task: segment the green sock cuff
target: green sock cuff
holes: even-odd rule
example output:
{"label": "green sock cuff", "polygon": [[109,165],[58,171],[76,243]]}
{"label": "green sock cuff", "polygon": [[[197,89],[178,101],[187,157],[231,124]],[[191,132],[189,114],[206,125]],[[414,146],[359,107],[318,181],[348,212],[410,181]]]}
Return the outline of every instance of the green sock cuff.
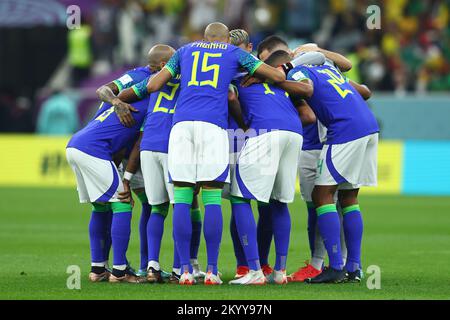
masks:
{"label": "green sock cuff", "polygon": [[167,217],[169,209],[169,203],[162,203],[164,204],[154,205],[152,207],[151,213],[154,214],[158,214],[164,217],[164,218]]}
{"label": "green sock cuff", "polygon": [[250,200],[249,199],[245,199],[240,197],[230,196],[230,202],[233,204],[239,204],[248,203],[246,204],[250,203]]}
{"label": "green sock cuff", "polygon": [[139,197],[140,202],[144,204],[147,203],[148,203],[148,199],[145,192],[140,192],[142,193],[137,194],[138,199]]}
{"label": "green sock cuff", "polygon": [[194,189],[193,187],[174,187],[174,203],[177,204],[192,204],[193,199]]}
{"label": "green sock cuff", "polygon": [[107,212],[111,211],[111,207],[110,203],[94,203],[96,202],[92,203],[92,210],[96,212]]}
{"label": "green sock cuff", "polygon": [[197,222],[201,221],[201,212],[199,208],[194,208],[196,209],[191,209],[190,211],[191,219],[192,221]]}
{"label": "green sock cuff", "polygon": [[113,213],[130,212],[132,211],[132,208],[131,203],[113,202],[112,201],[111,206]]}
{"label": "green sock cuff", "polygon": [[349,207],[342,208],[342,214],[344,215],[350,212],[355,211],[360,211],[360,207],[359,204],[354,204],[356,205],[347,206]]}
{"label": "green sock cuff", "polygon": [[221,205],[221,200],[222,190],[220,189],[203,189],[202,192],[202,197],[203,203],[205,206],[208,205]]}
{"label": "green sock cuff", "polygon": [[257,201],[257,206],[260,207],[266,207],[270,205],[270,203],[260,202],[262,201]]}
{"label": "green sock cuff", "polygon": [[337,212],[336,205],[334,204],[329,204],[321,206],[317,208],[316,207],[316,212],[318,216],[328,213]]}
{"label": "green sock cuff", "polygon": [[311,201],[307,201],[306,204],[308,209],[312,209],[316,207],[315,206],[313,202]]}

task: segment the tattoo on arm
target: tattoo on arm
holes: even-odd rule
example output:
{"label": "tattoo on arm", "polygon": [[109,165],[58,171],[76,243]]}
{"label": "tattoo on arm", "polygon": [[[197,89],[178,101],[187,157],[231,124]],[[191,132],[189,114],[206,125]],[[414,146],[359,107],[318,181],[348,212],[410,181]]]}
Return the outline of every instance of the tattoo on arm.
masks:
{"label": "tattoo on arm", "polygon": [[109,84],[101,86],[102,87],[98,88],[96,92],[99,98],[103,101],[112,104],[114,99],[117,98],[117,94],[119,93],[119,89],[117,87],[114,83],[109,83]]}

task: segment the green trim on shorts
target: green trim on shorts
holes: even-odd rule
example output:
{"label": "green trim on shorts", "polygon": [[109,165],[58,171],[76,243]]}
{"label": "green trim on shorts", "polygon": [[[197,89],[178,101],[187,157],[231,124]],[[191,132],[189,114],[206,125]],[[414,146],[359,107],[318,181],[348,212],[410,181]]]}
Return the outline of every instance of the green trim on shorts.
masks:
{"label": "green trim on shorts", "polygon": [[187,204],[191,205],[193,201],[194,188],[192,187],[179,187],[175,186],[174,189],[174,203],[177,204]]}
{"label": "green trim on shorts", "polygon": [[337,212],[336,205],[334,204],[329,204],[321,206],[317,208],[316,207],[316,212],[318,216],[329,213]]}
{"label": "green trim on shorts", "polygon": [[92,205],[92,210],[96,212],[100,212],[102,213],[109,212],[111,211],[111,207],[110,203],[99,203],[93,202]]}
{"label": "green trim on shorts", "polygon": [[360,207],[359,204],[354,204],[356,205],[347,206],[349,207],[342,208],[342,214],[344,215],[350,212],[355,211],[360,211]]}
{"label": "green trim on shorts", "polygon": [[111,202],[111,206],[113,213],[131,212],[132,212],[132,208],[131,203],[113,202]]}
{"label": "green trim on shorts", "polygon": [[202,189],[202,197],[203,203],[205,206],[208,205],[221,205],[221,200],[222,190],[220,189]]}
{"label": "green trim on shorts", "polygon": [[151,214],[158,214],[164,217],[165,218],[167,217],[169,210],[169,202],[168,202],[161,204],[157,205],[153,205],[152,207]]}
{"label": "green trim on shorts", "polygon": [[245,204],[243,203],[249,204],[251,201],[248,199],[243,198],[234,196],[230,196],[230,202],[233,204]]}
{"label": "green trim on shorts", "polygon": [[142,204],[148,203],[148,199],[146,195],[145,191],[142,192],[138,194],[136,194]]}
{"label": "green trim on shorts", "polygon": [[190,210],[191,221],[192,220],[194,222],[200,222],[201,220],[201,212],[200,208],[194,208]]}

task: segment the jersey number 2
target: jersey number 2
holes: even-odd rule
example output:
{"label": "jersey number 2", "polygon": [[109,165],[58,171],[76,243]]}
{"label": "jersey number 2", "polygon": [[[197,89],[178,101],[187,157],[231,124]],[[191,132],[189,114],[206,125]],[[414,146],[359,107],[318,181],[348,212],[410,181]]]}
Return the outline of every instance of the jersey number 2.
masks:
{"label": "jersey number 2", "polygon": [[212,64],[208,65],[208,58],[218,58],[222,57],[222,53],[209,53],[205,52],[202,57],[201,70],[202,73],[206,72],[213,71],[213,80],[208,80],[198,81],[197,78],[198,66],[200,58],[201,52],[199,51],[195,51],[191,53],[194,58],[193,61],[191,77],[190,81],[188,82],[188,86],[204,86],[209,85],[215,88],[217,88],[220,69],[220,65],[216,64]]}
{"label": "jersey number 2", "polygon": [[342,89],[341,86],[346,83],[346,81],[344,77],[340,74],[327,69],[323,69],[325,70],[316,70],[320,73],[327,75],[330,79],[328,81],[335,89],[342,98],[345,98],[349,93],[352,94],[354,93],[351,90],[347,89]]}

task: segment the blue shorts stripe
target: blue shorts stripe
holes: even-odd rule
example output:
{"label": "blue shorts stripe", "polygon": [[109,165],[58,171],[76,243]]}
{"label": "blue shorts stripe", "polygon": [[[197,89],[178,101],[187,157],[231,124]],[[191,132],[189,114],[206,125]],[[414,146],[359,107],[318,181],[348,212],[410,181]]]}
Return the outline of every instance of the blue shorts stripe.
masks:
{"label": "blue shorts stripe", "polygon": [[114,195],[119,185],[119,177],[114,165],[113,162],[110,162],[112,171],[113,171],[113,179],[112,183],[110,187],[102,196],[98,198],[95,202],[109,202],[109,201]]}
{"label": "blue shorts stripe", "polygon": [[342,176],[340,174],[336,169],[333,164],[332,162],[332,158],[331,154],[332,150],[332,145],[330,144],[327,151],[326,158],[326,164],[329,171],[332,176],[337,183],[337,184],[348,183],[348,181]]}
{"label": "blue shorts stripe", "polygon": [[251,193],[245,185],[240,175],[239,168],[239,164],[236,164],[235,169],[238,186],[242,194],[243,198],[248,199],[253,199],[257,200],[255,196]]}

